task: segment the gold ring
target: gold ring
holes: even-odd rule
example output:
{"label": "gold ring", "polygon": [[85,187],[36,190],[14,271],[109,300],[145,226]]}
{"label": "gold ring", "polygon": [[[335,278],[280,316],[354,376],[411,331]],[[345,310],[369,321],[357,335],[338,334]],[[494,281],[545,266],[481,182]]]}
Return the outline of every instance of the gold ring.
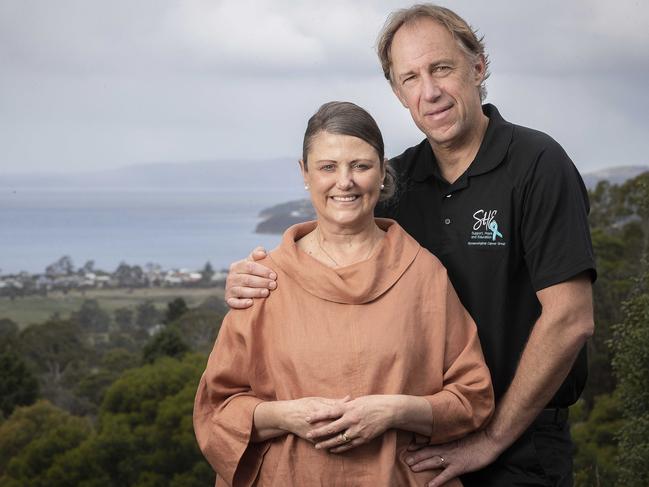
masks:
{"label": "gold ring", "polygon": [[350,440],[346,434],[347,433],[342,433],[341,435],[345,443],[349,442]]}

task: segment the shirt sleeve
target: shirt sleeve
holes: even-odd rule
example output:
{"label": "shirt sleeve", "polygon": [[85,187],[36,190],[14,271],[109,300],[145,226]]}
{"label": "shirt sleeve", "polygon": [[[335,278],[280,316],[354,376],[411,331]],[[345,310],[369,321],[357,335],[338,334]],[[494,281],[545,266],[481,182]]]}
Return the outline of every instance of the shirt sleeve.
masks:
{"label": "shirt sleeve", "polygon": [[426,397],[432,407],[433,425],[430,444],[444,443],[461,437],[482,427],[494,412],[494,394],[489,370],[485,362],[474,321],[461,303],[451,283],[447,277],[446,294],[446,336],[444,358],[443,385],[441,392]]}
{"label": "shirt sleeve", "polygon": [[564,281],[584,271],[588,271],[593,282],[596,278],[595,263],[587,217],[589,210],[588,194],[582,179],[574,165],[560,145],[549,137],[546,145],[530,168],[521,187],[523,202],[521,230],[525,262],[529,271],[533,287],[536,291]]}
{"label": "shirt sleeve", "polygon": [[263,400],[255,396],[250,385],[249,371],[253,370],[252,353],[249,334],[252,327],[250,323],[237,323],[253,315],[246,311],[230,311],[224,319],[219,334],[198,387],[194,407],[193,419],[195,433],[200,449],[218,475],[224,479],[228,485],[249,486],[253,484],[261,466],[263,455],[269,446],[269,442],[251,443],[254,409]]}

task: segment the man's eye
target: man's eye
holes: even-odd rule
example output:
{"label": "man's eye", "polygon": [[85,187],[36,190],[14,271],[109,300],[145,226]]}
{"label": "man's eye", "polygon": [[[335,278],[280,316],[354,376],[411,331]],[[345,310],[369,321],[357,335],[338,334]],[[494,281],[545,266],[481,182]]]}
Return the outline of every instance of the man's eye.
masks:
{"label": "man's eye", "polygon": [[444,65],[439,65],[441,66],[436,66],[433,70],[434,72],[441,73],[445,72],[451,69],[450,66]]}
{"label": "man's eye", "polygon": [[402,84],[407,84],[415,80],[415,76],[413,75],[405,77],[402,81]]}
{"label": "man's eye", "polygon": [[326,165],[324,165],[320,167],[320,169],[326,171],[330,171],[334,170],[334,165],[330,164]]}

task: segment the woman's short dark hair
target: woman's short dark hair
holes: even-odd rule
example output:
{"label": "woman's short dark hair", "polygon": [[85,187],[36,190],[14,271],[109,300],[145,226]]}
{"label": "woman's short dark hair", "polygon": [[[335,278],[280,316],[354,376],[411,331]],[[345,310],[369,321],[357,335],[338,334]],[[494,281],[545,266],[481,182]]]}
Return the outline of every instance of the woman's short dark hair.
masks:
{"label": "woman's short dark hair", "polygon": [[340,135],[357,137],[370,145],[377,151],[382,169],[385,163],[386,175],[383,183],[384,187],[381,191],[380,201],[390,198],[395,193],[395,179],[393,169],[384,162],[384,144],[382,135],[376,121],[367,111],[352,102],[331,101],[322,105],[314,115],[309,119],[304,137],[302,158],[305,170],[308,170],[307,162],[308,154],[314,137],[323,132]]}

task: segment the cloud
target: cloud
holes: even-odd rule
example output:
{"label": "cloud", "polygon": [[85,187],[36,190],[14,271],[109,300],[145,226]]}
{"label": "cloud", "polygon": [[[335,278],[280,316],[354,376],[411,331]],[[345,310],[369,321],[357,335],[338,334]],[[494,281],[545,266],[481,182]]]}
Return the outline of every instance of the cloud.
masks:
{"label": "cloud", "polygon": [[[316,0],[56,0],[0,0],[0,168],[51,169],[47,165],[70,169],[113,166],[142,162],[231,157],[293,156],[298,153],[307,117],[322,103],[333,99],[354,101],[370,110],[384,131],[388,153],[395,154],[422,138],[382,77],[373,43],[389,11],[411,3],[397,0],[320,1]],[[489,101],[496,103],[510,120],[545,130],[563,143],[581,167],[648,163],[641,141],[649,129],[646,80],[649,76],[649,2],[622,0],[615,3],[593,0],[527,2],[458,0],[449,5],[484,34],[493,61]]]}

